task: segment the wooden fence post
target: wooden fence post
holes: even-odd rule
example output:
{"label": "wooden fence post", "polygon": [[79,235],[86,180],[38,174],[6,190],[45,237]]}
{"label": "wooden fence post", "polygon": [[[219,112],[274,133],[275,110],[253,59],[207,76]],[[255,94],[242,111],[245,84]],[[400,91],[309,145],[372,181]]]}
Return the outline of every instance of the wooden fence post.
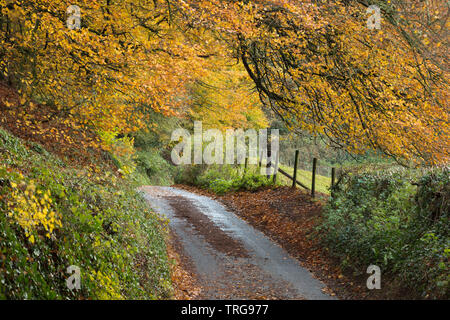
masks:
{"label": "wooden fence post", "polygon": [[259,161],[258,165],[259,169],[260,169],[262,165],[262,161],[263,153],[262,150],[259,154]]}
{"label": "wooden fence post", "polygon": [[314,158],[313,161],[312,178],[311,196],[314,198],[315,196],[315,180],[316,176],[317,162],[317,158]]}
{"label": "wooden fence post", "polygon": [[276,155],[275,161],[275,165],[273,178],[273,182],[275,185],[277,181],[277,177],[279,162],[279,152],[277,152]]}
{"label": "wooden fence post", "polygon": [[269,171],[272,165],[272,156],[271,143],[269,143],[267,147],[267,152],[266,169],[266,177],[268,181],[271,178],[270,171]]}
{"label": "wooden fence post", "polygon": [[333,188],[335,184],[335,170],[334,166],[331,170],[331,187]]}
{"label": "wooden fence post", "polygon": [[293,183],[292,187],[295,188],[296,188],[297,178],[298,160],[299,154],[299,150],[296,150],[295,153],[294,167],[293,178]]}
{"label": "wooden fence post", "polygon": [[246,171],[247,173],[248,163],[248,157],[245,158],[244,170],[243,174],[245,177]]}

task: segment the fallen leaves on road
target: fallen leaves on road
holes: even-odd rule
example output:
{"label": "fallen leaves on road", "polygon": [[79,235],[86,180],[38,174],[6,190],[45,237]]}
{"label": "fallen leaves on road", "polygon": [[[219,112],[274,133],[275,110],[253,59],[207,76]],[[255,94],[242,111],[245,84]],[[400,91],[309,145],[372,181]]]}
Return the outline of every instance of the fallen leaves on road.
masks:
{"label": "fallen leaves on road", "polygon": [[242,191],[219,196],[205,190],[181,185],[177,185],[176,187],[219,200],[240,217],[267,235],[286,250],[294,257],[299,260],[302,265],[313,273],[315,277],[327,284],[326,294],[336,295],[341,299],[359,299],[368,298],[368,293],[364,286],[365,282],[363,278],[356,279],[345,274],[334,259],[330,257],[325,248],[321,247],[318,241],[318,237],[314,230],[321,218],[322,200],[313,199],[306,193],[298,189],[293,189],[289,187],[281,187],[273,189],[264,189],[256,192]]}
{"label": "fallen leaves on road", "polygon": [[167,245],[168,257],[172,263],[171,266],[171,276],[173,287],[173,299],[178,300],[194,300],[198,299],[202,292],[202,288],[198,286],[197,281],[194,276],[192,272],[188,271],[186,264],[181,261],[182,259],[178,253],[178,249],[173,248],[177,246],[176,241],[172,236]]}

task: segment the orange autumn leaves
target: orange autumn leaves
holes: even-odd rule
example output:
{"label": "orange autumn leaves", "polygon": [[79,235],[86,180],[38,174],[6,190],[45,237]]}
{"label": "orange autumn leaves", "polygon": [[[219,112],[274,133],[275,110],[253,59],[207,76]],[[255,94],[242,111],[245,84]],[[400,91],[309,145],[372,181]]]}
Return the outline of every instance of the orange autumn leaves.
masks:
{"label": "orange autumn leaves", "polygon": [[201,72],[203,61],[198,56],[202,51],[177,24],[176,16],[170,16],[170,3],[155,1],[129,1],[104,3],[100,1],[78,1],[77,5],[81,8],[81,30],[70,30],[66,24],[67,1],[24,1],[14,2],[5,0],[0,2],[0,16],[5,22],[0,28],[0,70],[2,76],[19,87],[22,98],[29,101],[33,99],[42,104],[51,106],[59,116],[73,115],[86,124],[104,130],[134,131],[144,126],[143,114],[135,111],[137,105],[147,105],[153,109],[173,116],[182,105],[185,84]]}
{"label": "orange autumn leaves", "polygon": [[[426,33],[435,34],[434,25],[444,23],[446,11],[435,10],[436,18],[429,25],[413,26],[408,19],[413,17],[410,11],[396,4],[382,4],[384,19],[381,30],[369,30],[366,25],[366,7],[357,3],[345,5],[336,1],[330,4],[311,5],[309,10],[304,2],[298,5],[302,11],[300,20],[292,2],[285,1],[286,5],[280,5],[272,11],[262,9],[257,18],[261,21],[258,35],[241,35],[241,57],[266,104],[284,118],[292,130],[300,129],[329,136],[336,144],[345,147],[353,153],[361,153],[369,149],[377,149],[406,163],[410,161],[429,164],[448,163],[449,153],[448,70],[442,63],[442,46],[446,40],[442,34],[434,38],[436,50]],[[413,16],[427,17],[427,6],[417,5]],[[410,1],[412,5],[418,1]]]}
{"label": "orange autumn leaves", "polygon": [[[281,0],[236,1],[212,0],[158,1],[111,1],[85,0],[76,2],[81,9],[82,22],[80,30],[69,30],[66,25],[67,2],[63,1],[14,1],[0,0],[0,16],[4,22],[0,28],[0,73],[20,88],[21,99],[49,105],[59,117],[71,116],[81,123],[103,131],[129,133],[144,127],[147,107],[173,117],[183,114],[189,105],[194,104],[194,118],[203,118],[212,125],[225,126],[265,125],[263,116],[255,100],[256,96],[286,121],[292,130],[306,130],[324,135],[353,152],[377,149],[400,159],[412,159],[430,164],[447,163],[449,158],[448,92],[446,60],[449,39],[441,33],[448,27],[445,21],[446,8],[443,0],[433,0],[428,7],[416,0],[381,2],[383,21],[381,30],[368,30],[366,24],[367,16],[364,1],[344,2],[329,2]],[[219,89],[228,76],[240,77],[240,73],[227,71],[225,65],[243,61],[260,95],[254,94],[251,88],[240,87],[231,94]],[[188,89],[201,80],[214,88],[200,95],[216,108],[215,113],[195,106],[196,100]],[[239,79],[233,79],[229,87],[234,88]]]}

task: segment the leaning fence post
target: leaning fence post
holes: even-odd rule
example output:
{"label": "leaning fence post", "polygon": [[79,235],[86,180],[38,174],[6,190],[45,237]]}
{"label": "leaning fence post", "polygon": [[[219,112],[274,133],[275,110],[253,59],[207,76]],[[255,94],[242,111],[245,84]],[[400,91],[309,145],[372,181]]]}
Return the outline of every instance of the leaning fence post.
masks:
{"label": "leaning fence post", "polygon": [[312,179],[311,195],[314,199],[315,195],[315,182],[316,174],[317,162],[317,158],[314,158],[313,161],[312,178]]}
{"label": "leaning fence post", "polygon": [[296,150],[295,153],[294,168],[293,179],[293,183],[292,187],[295,188],[296,188],[297,178],[298,159],[299,157],[299,150]]}
{"label": "leaning fence post", "polygon": [[272,156],[271,143],[269,143],[267,147],[267,152],[266,169],[266,176],[267,180],[269,180],[271,175],[270,174],[270,169],[272,166]]}

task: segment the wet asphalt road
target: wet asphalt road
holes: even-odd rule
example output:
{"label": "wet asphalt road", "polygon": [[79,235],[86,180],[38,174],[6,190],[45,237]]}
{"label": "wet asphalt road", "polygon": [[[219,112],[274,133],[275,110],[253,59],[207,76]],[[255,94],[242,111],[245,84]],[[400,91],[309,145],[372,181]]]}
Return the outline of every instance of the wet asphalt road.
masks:
{"label": "wet asphalt road", "polygon": [[141,189],[153,209],[170,220],[169,226],[180,242],[184,256],[190,260],[194,273],[203,289],[202,299],[335,299],[322,291],[325,285],[313,277],[309,271],[301,266],[298,261],[290,257],[287,252],[263,234],[229,211],[218,202],[207,197],[198,195],[182,190],[169,187],[145,187]]}

